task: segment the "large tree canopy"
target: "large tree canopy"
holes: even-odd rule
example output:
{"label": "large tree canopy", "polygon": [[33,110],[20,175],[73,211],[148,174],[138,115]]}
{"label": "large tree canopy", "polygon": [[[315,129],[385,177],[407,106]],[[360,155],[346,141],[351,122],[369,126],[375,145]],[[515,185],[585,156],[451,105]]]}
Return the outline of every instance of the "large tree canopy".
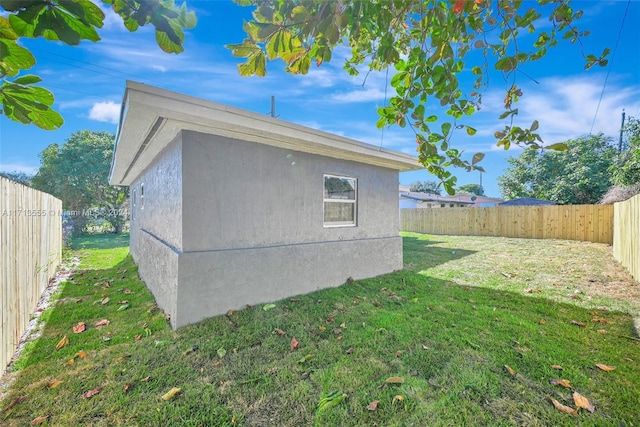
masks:
{"label": "large tree canopy", "polygon": [[518,156],[509,158],[510,167],[506,169],[505,174],[498,178],[498,184],[502,194],[507,200],[522,197],[530,197],[555,201],[561,204],[593,204],[598,203],[611,184],[611,175],[610,168],[616,157],[616,150],[611,144],[611,140],[600,134],[593,136],[586,136],[565,142],[568,147],[568,151],[543,151],[527,149]]}
{"label": "large tree canopy", "polygon": [[410,192],[420,192],[432,194],[437,195],[441,195],[441,191],[437,182],[433,181],[428,181],[420,182],[422,181],[417,181],[410,184]]}
{"label": "large tree canopy", "polygon": [[620,153],[619,159],[613,168],[613,180],[617,185],[627,186],[640,183],[640,120],[630,117],[627,123],[624,127],[624,132],[626,137],[627,145],[626,149]]}
{"label": "large tree canopy", "polygon": [[[126,216],[123,211],[128,201],[128,188],[110,186],[108,180],[113,152],[114,135],[107,132],[80,131],[75,133],[61,146],[57,144],[52,144],[45,148],[40,155],[42,164],[32,181],[32,186],[37,189],[51,194],[61,199],[64,209],[81,212],[96,209],[100,209],[100,216],[110,222],[117,233],[121,232]],[[77,226],[82,227],[85,214],[77,214],[75,221]]]}
{"label": "large tree canopy", "polygon": [[[331,60],[334,47],[345,45],[351,48],[351,57],[345,61],[344,68],[349,74],[394,68],[391,86],[397,91],[379,111],[378,128],[390,125],[408,126],[415,134],[420,160],[428,170],[440,179],[448,193],[453,193],[456,179],[447,167],[456,166],[469,170],[483,170],[478,164],[484,155],[477,152],[470,161],[463,159],[461,151],[452,147],[452,137],[459,128],[471,136],[477,132],[463,120],[478,110],[492,70],[503,73],[505,82],[504,112],[499,116],[508,123],[495,133],[498,145],[508,149],[513,143],[538,148],[544,144],[537,132],[539,126],[537,120],[523,128],[512,121],[519,112],[515,105],[523,94],[518,85],[518,71],[523,64],[540,59],[562,39],[577,43],[587,34],[575,25],[583,12],[572,9],[569,0],[539,0],[535,3],[518,0],[352,0],[235,0],[242,6],[255,6],[252,19],[243,25],[248,37],[243,42],[229,46],[234,55],[248,59],[238,67],[241,75],[265,75],[267,60],[282,59],[288,72],[306,74],[313,62],[318,66]],[[37,75],[19,75],[36,64],[34,56],[18,42],[20,38],[42,37],[75,46],[82,40],[98,41],[104,18],[103,12],[89,0],[0,0],[0,5],[7,15],[0,16],[0,100],[7,117],[26,124],[32,123],[46,129],[54,129],[62,125],[62,117],[51,108],[54,101],[52,93],[37,85],[41,80]],[[179,7],[171,0],[101,0],[121,16],[130,32],[148,23],[155,26],[157,43],[167,52],[181,52],[185,30],[196,25],[195,14],[187,10],[184,3]],[[605,65],[609,49],[598,55],[585,55],[587,69],[596,64]],[[426,109],[430,102],[445,107],[448,118],[439,117]],[[461,86],[461,76],[471,75],[473,82],[469,88]],[[522,41],[524,32],[533,42],[528,46]],[[548,148],[564,148],[563,144],[552,144]]]}
{"label": "large tree canopy", "polygon": [[458,187],[458,193],[462,192],[462,193],[466,192],[478,196],[485,196],[484,190],[482,186],[479,184],[469,183],[471,184],[465,184]]}
{"label": "large tree canopy", "polygon": [[[502,73],[506,82],[503,111],[499,118],[508,120],[505,128],[494,133],[498,144],[506,149],[515,144],[538,148],[544,144],[537,131],[539,125],[536,120],[526,127],[516,126],[513,121],[518,112],[515,104],[523,94],[518,85],[518,70],[524,64],[541,58],[562,39],[575,43],[588,33],[577,29],[576,22],[583,12],[572,9],[569,0],[539,0],[535,3],[521,0],[504,1],[478,0],[364,0],[352,1],[236,0],[239,4],[256,6],[252,19],[243,26],[248,37],[241,43],[229,46],[235,56],[248,58],[238,69],[242,75],[265,75],[267,60],[282,59],[288,72],[306,74],[313,63],[317,66],[332,59],[332,50],[340,44],[351,47],[351,57],[344,62],[344,69],[354,76],[361,71],[395,69],[390,83],[397,93],[389,99],[389,104],[379,109],[378,127],[396,124],[410,127],[415,134],[420,160],[429,171],[441,179],[447,192],[452,193],[456,180],[447,168],[453,166],[482,170],[477,164],[484,156],[480,153],[475,154],[471,161],[463,160],[461,152],[450,145],[455,129],[463,129],[471,136],[477,131],[464,123],[464,118],[473,114],[479,109],[484,91],[488,85],[489,71],[494,69]],[[606,65],[607,48],[600,56],[584,54],[587,69],[595,64]],[[428,102],[447,108],[445,120],[427,111]],[[470,75],[475,82],[468,88],[460,86],[463,75]],[[530,45],[524,44],[522,33],[529,33]],[[561,144],[552,144],[546,148],[566,148]]]}

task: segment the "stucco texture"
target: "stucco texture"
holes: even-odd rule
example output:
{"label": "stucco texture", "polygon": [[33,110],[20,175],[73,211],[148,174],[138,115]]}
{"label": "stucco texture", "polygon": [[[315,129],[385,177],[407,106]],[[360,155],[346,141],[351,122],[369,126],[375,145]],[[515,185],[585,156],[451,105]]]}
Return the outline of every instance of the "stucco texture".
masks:
{"label": "stucco texture", "polygon": [[[399,224],[397,191],[399,171],[391,169],[191,131],[183,131],[136,180],[132,188],[144,186],[144,208],[132,206],[134,219],[131,224],[132,252],[140,267],[140,274],[154,294],[160,307],[170,314],[172,325],[178,327],[251,304],[267,302],[344,283],[349,276],[358,279],[379,275],[402,268],[402,242],[398,234]],[[323,226],[323,203],[324,173],[357,178],[357,226],[328,228]]]}

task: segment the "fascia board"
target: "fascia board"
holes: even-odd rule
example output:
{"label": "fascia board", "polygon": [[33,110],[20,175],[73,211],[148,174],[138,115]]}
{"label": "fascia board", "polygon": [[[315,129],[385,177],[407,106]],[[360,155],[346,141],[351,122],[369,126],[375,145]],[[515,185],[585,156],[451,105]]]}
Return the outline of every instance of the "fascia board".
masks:
{"label": "fascia board", "polygon": [[[346,138],[244,110],[133,82],[128,82],[116,142],[116,147],[110,181],[114,185],[129,185],[164,148],[176,138],[180,131],[187,130],[233,138],[282,148],[379,166],[401,171],[417,170],[423,168],[413,156],[385,149]],[[147,145],[141,150],[146,140]]]}

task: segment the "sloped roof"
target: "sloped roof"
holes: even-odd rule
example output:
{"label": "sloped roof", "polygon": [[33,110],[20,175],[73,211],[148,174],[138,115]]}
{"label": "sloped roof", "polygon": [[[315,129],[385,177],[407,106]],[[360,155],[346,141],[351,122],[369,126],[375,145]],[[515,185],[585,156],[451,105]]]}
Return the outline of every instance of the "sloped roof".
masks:
{"label": "sloped roof", "polygon": [[475,202],[467,200],[461,200],[454,196],[450,197],[434,195],[425,193],[413,192],[409,192],[407,193],[401,193],[400,196],[401,198],[405,198],[421,202],[446,203],[454,203],[471,205]]}
{"label": "sloped roof", "polygon": [[422,168],[415,157],[402,153],[381,148],[325,132],[233,107],[127,80],[116,138],[114,154],[109,181],[113,185],[129,185],[181,131],[188,130],[228,137],[298,151],[374,165],[402,171],[418,170]]}
{"label": "sloped roof", "polygon": [[554,201],[545,200],[525,197],[526,198],[519,198],[510,200],[500,203],[500,206],[531,206],[550,205],[554,205],[558,204]]}

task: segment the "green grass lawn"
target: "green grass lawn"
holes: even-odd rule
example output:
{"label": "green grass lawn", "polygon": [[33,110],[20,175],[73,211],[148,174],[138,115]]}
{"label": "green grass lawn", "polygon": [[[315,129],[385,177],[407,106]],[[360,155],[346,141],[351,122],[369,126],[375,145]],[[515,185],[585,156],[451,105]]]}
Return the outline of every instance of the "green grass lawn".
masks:
{"label": "green grass lawn", "polygon": [[[156,425],[161,426],[512,426],[640,426],[640,346],[631,318],[638,313],[637,300],[597,290],[626,287],[632,297],[639,286],[614,265],[608,246],[575,242],[406,234],[405,239],[405,270],[297,297],[245,309],[173,331],[138,277],[136,267],[119,243],[110,248],[106,238],[96,236],[77,243],[82,258],[81,270],[61,289],[58,302],[43,317],[47,319],[42,337],[22,356],[14,384],[0,404],[0,425],[21,426],[40,420],[56,426]],[[550,398],[575,410],[574,391],[592,403],[594,412],[583,409],[571,415],[553,407]],[[319,403],[333,391],[336,398],[319,408]],[[74,334],[73,327],[84,321],[87,330]],[[162,397],[175,387],[181,391],[165,401]],[[565,380],[572,388],[552,384],[551,380]],[[600,370],[595,364],[615,366],[615,370]],[[55,348],[66,335],[68,343]],[[104,318],[109,325],[94,326]]]}

